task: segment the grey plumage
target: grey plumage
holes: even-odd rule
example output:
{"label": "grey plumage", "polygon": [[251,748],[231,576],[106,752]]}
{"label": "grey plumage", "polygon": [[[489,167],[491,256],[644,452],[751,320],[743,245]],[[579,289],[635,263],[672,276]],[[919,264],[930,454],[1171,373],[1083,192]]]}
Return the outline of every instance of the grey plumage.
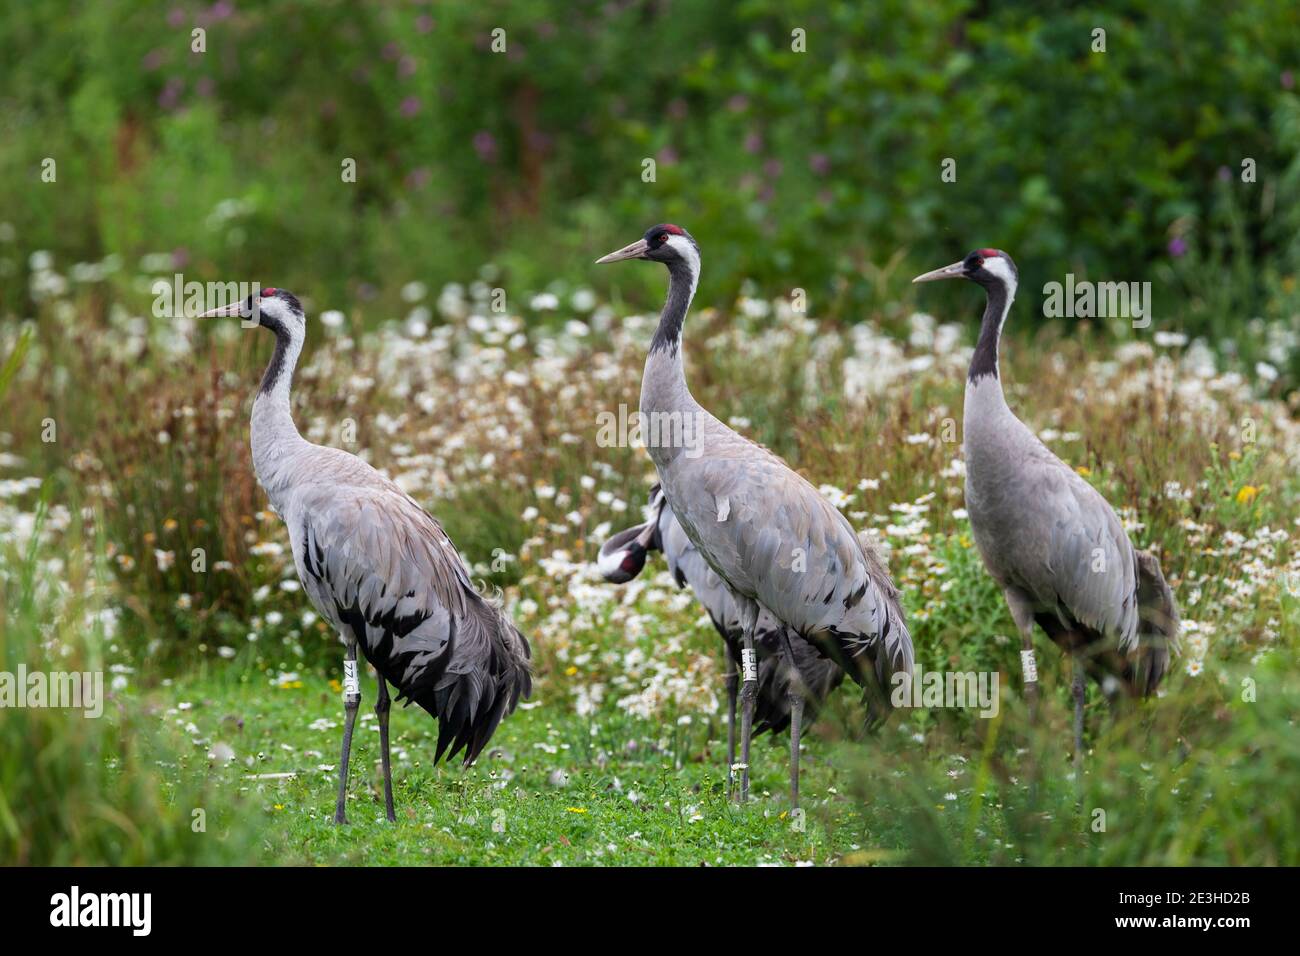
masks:
{"label": "grey plumage", "polygon": [[[699,279],[700,257],[697,242],[677,225],[653,226],[640,240],[597,261],[641,258],[664,263],[670,275],[667,299],[647,357],[639,408],[650,437],[647,444],[668,504],[687,537],[728,588],[738,606],[747,645],[762,608],[841,665],[877,706],[885,706],[893,674],[913,670],[913,648],[896,596],[879,563],[868,557],[847,520],[809,483],[768,450],[731,430],[694,400],[686,384],[681,353],[681,330]],[[747,748],[753,682],[746,682],[741,744]],[[741,797],[748,793],[748,759],[743,759]],[[791,760],[797,759],[797,734]]]}
{"label": "grey plumage", "polygon": [[308,470],[275,505],[288,524],[299,575],[311,602],[336,631],[356,637],[363,655],[382,677],[398,688],[398,700],[414,701],[440,721],[435,761],[464,750],[466,764],[476,758],[500,721],[530,689],[528,644],[501,610],[475,591],[456,549],[439,524],[398,487],[359,459],[336,449],[309,446],[299,461]]}
{"label": "grey plumage", "polygon": [[[302,438],[294,424],[289,404],[290,384],[305,335],[305,318],[296,299],[282,290],[267,289],[241,305],[276,335],[276,350],[253,404],[251,432],[253,466],[274,510],[286,522],[299,579],[314,607],[342,638],[353,662],[357,647],[380,675],[376,709],[380,717],[388,817],[393,820],[388,754],[388,681],[398,688],[398,699],[416,702],[439,721],[439,735],[435,760],[463,751],[466,764],[477,757],[499,723],[531,689],[528,643],[501,609],[474,589],[458,552],[438,522],[401,489],[362,460],[339,449],[315,445]],[[343,800],[352,725],[360,693],[345,692],[347,718],[336,820],[343,821]],[[208,314],[235,314],[232,306]]]}
{"label": "grey plumage", "polygon": [[[651,490],[650,521],[615,533],[600,547],[598,563],[606,579],[619,584],[631,579],[643,569],[647,552],[661,551],[678,586],[690,588],[705,609],[727,648],[729,664],[741,659],[742,625],[739,608],[725,585],[686,536],[657,485]],[[799,693],[806,703],[808,719],[814,719],[820,706],[843,680],[844,672],[835,663],[820,656],[809,642],[797,639],[790,642],[796,656],[797,679],[785,663],[781,635],[782,625],[767,609],[760,609],[755,635],[759,661],[754,733],[781,732],[789,726],[791,715],[789,693]],[[647,538],[646,545],[636,546],[640,538]],[[649,525],[654,525],[651,535],[645,535]]]}
{"label": "grey plumage", "polygon": [[697,420],[702,454],[691,458],[682,447],[650,447],[669,506],[689,539],[736,595],[743,613],[747,600],[763,607],[839,663],[872,696],[889,688],[893,673],[913,671],[913,648],[896,592],[879,562],[867,554],[846,518],[809,483],[768,450],[733,432],[700,406],[686,388],[681,372],[681,354],[664,349],[650,353],[643,382],[642,415],[677,413]]}
{"label": "grey plumage", "polygon": [[[1002,389],[998,363],[999,338],[1016,290],[1019,275],[1009,256],[999,250],[981,249],[959,262],[913,280],[968,278],[984,287],[989,296],[966,388],[964,422],[967,507],[975,541],[987,569],[1002,590],[1027,648],[1035,621],[1062,649],[1072,652],[1110,698],[1123,689],[1134,695],[1148,695],[1157,687],[1178,644],[1179,622],[1176,603],[1155,556],[1133,547],[1118,516],[1100,493],[1054,454],[1008,409]],[[1076,707],[1082,711],[1082,683],[1076,686]]]}

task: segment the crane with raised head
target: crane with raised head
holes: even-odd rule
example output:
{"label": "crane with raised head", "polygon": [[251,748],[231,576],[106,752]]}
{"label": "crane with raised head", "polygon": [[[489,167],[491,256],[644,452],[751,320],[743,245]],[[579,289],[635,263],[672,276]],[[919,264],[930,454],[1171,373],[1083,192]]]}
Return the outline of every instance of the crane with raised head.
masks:
{"label": "crane with raised head", "polygon": [[862,545],[846,518],[814,487],[769,450],[733,431],[702,407],[689,392],[683,366],[682,329],[700,277],[700,249],[692,235],[675,224],[659,224],[632,243],[596,261],[602,263],[641,258],[665,265],[669,278],[667,298],[651,343],[643,374],[640,409],[650,455],[669,507],[691,542],[731,591],[741,619],[741,801],[748,799],[750,750],[757,685],[755,638],[761,608],[766,608],[787,630],[811,642],[845,669],[876,707],[887,706],[893,675],[905,673],[910,683],[914,653],[897,592],[879,560]]}
{"label": "crane with raised head", "polygon": [[501,608],[475,590],[460,555],[440,524],[401,488],[359,458],[340,449],[312,444],[300,435],[291,415],[290,392],[293,374],[305,340],[306,319],[298,298],[283,289],[263,288],[246,299],[206,312],[204,316],[243,316],[275,335],[275,349],[252,404],[251,446],[254,471],[273,508],[286,524],[299,580],[318,613],[338,633],[345,647],[343,688],[345,719],[334,822],[344,823],[349,758],[354,725],[361,698],[357,664],[357,649],[378,673],[375,710],[379,723],[386,817],[395,821],[389,746],[389,682],[397,689],[397,701],[415,702],[438,720],[439,730],[435,762],[463,751],[465,765],[476,759],[502,719],[531,689],[530,646]]}
{"label": "crane with raised head", "polygon": [[1180,625],[1178,607],[1155,554],[1133,547],[1118,516],[1100,492],[1054,454],[1008,407],[1000,379],[999,346],[1002,330],[1018,286],[1018,268],[1005,252],[987,247],[969,253],[963,260],[916,277],[914,283],[963,278],[982,287],[987,297],[977,342],[968,371],[964,404],[965,501],[974,539],[988,572],[1001,589],[1022,639],[1022,664],[1031,720],[1037,695],[1037,670],[1031,639],[1036,622],[1058,646],[1073,656],[1074,743],[1076,764],[1082,762],[1086,673],[1096,680],[1108,701],[1125,694],[1141,697],[1154,693],[1167,669],[1171,650],[1178,651]]}

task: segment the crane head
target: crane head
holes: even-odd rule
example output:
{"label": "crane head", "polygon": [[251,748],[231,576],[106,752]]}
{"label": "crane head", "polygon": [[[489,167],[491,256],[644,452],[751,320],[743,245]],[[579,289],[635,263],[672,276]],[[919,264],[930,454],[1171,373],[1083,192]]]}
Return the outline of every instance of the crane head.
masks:
{"label": "crane head", "polygon": [[990,248],[973,250],[963,260],[915,277],[912,281],[916,283],[958,278],[971,280],[987,288],[992,285],[1005,286],[1009,292],[1014,293],[1018,280],[1018,270],[1012,258],[1001,250]]}
{"label": "crane head", "polygon": [[600,549],[597,560],[597,567],[603,578],[610,583],[621,584],[633,579],[642,571],[649,552],[664,549],[659,534],[660,517],[666,502],[657,483],[651,491],[651,498],[647,513],[648,519],[645,523],[621,531],[607,539]]}
{"label": "crane head", "polygon": [[200,317],[237,316],[244,318],[256,318],[258,324],[272,330],[303,331],[305,323],[305,314],[297,297],[287,290],[273,287],[264,287],[249,296],[244,300],[204,312]]}
{"label": "crane head", "polygon": [[698,268],[699,248],[693,237],[682,227],[667,222],[652,227],[638,240],[597,260],[597,265],[629,259],[647,259],[668,264],[683,261]]}

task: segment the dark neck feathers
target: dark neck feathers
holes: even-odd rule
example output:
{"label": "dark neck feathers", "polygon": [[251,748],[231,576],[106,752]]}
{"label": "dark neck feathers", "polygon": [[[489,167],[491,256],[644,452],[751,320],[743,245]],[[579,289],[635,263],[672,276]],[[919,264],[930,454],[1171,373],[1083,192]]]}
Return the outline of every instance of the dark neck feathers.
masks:
{"label": "dark neck feathers", "polygon": [[259,394],[269,394],[286,372],[286,358],[290,343],[290,336],[286,327],[279,320],[269,319],[263,319],[263,325],[273,331],[276,337],[276,346],[270,362],[265,372],[259,388]]}
{"label": "dark neck feathers", "polygon": [[968,379],[972,384],[989,375],[998,378],[998,351],[1002,324],[1009,305],[1007,288],[1002,282],[991,282],[985,287],[987,292],[987,304],[982,318],[980,334],[969,369]]}
{"label": "dark neck feathers", "polygon": [[684,319],[688,310],[693,292],[693,278],[689,265],[681,259],[675,259],[667,262],[670,278],[667,299],[665,303],[657,329],[651,343],[650,349],[652,353],[661,349],[665,349],[674,354],[679,348]]}

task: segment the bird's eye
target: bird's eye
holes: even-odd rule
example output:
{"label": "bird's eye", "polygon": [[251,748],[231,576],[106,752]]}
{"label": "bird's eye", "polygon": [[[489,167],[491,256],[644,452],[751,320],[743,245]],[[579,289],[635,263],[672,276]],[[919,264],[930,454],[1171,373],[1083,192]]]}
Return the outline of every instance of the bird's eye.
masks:
{"label": "bird's eye", "polygon": [[664,233],[659,236],[658,242],[663,243],[667,243],[669,236],[667,233]]}

